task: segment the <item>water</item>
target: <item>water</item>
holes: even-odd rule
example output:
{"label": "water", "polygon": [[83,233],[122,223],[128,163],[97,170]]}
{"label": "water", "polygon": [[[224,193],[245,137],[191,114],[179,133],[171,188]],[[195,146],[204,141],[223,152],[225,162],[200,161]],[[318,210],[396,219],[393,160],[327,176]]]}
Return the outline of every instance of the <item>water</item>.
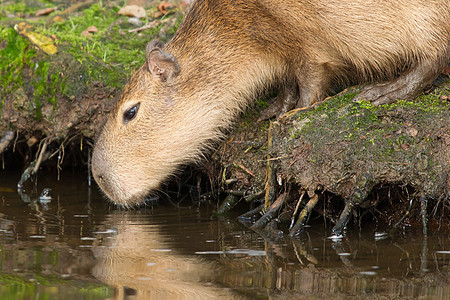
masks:
{"label": "water", "polygon": [[[19,174],[0,173],[0,299],[276,299],[318,299],[332,297],[336,299],[450,299],[450,236],[444,233],[432,234],[425,240],[420,232],[404,232],[394,238],[372,230],[351,233],[342,239],[329,239],[329,231],[320,223],[314,224],[296,240],[269,241],[233,219],[218,219],[211,217],[214,208],[204,203],[184,210],[163,204],[137,210],[121,210],[108,203],[94,188],[88,189],[85,174],[69,175],[64,173],[59,183],[53,175],[40,176],[35,195],[25,202],[15,190]],[[51,200],[40,202],[36,199],[44,188],[51,188]]]}

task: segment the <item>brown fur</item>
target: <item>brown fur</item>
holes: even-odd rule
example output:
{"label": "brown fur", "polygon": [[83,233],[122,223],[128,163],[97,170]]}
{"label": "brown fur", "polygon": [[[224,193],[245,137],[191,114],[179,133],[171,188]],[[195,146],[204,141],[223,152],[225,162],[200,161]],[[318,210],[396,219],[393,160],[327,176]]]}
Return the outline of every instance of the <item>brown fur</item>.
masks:
{"label": "brown fur", "polygon": [[[411,97],[421,92],[423,85],[430,83],[449,61],[450,1],[378,0],[306,0],[302,1],[274,0],[227,1],[223,0],[196,0],[173,38],[165,47],[154,41],[147,51],[147,62],[133,76],[103,129],[94,149],[92,170],[95,178],[107,196],[117,203],[127,206],[139,203],[147,193],[155,189],[182,164],[196,160],[211,141],[220,137],[223,129],[230,125],[235,116],[262,90],[272,86],[284,86],[286,90],[283,109],[306,106],[323,99],[332,84],[338,82],[366,82],[394,80],[388,83],[369,86],[359,97],[369,98],[379,104],[391,102],[400,97]],[[134,120],[124,122],[123,113],[137,103],[141,104]]]}

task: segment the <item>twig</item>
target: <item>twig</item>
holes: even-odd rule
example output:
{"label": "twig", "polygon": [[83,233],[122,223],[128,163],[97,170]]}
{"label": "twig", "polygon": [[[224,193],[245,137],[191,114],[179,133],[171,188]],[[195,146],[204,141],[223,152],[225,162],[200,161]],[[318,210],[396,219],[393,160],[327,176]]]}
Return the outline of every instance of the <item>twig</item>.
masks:
{"label": "twig", "polygon": [[242,169],[249,174],[254,177],[255,177],[255,174],[253,173],[243,165],[241,164],[234,164],[237,166]]}
{"label": "twig", "polygon": [[272,168],[270,157],[270,150],[272,147],[273,136],[272,135],[273,123],[271,120],[269,125],[268,132],[268,141],[267,162],[266,172],[265,193],[265,199],[264,206],[266,210],[270,205],[271,199],[271,195],[273,191],[274,188],[272,183],[273,179]]}
{"label": "twig", "polygon": [[307,191],[303,191],[298,201],[297,202],[296,206],[291,218],[291,223],[289,229],[291,230],[294,225],[295,219],[296,216],[300,205],[304,196],[306,192]]}
{"label": "twig", "polygon": [[81,134],[75,134],[75,135],[70,138],[70,140],[67,136],[61,143],[58,149],[51,154],[48,159],[50,159],[54,156],[61,151],[61,148],[65,147],[65,144],[68,144],[80,135]]}
{"label": "twig", "polygon": [[275,158],[270,158],[259,160],[257,161],[259,162],[263,162],[272,161],[284,159],[293,157],[291,156],[293,155],[283,155],[285,156],[273,157]]}
{"label": "twig", "polygon": [[138,32],[143,30],[152,28],[153,27],[159,23],[159,20],[155,20],[151,22],[146,25],[143,26],[138,28],[128,30],[128,32]]}
{"label": "twig", "polygon": [[90,0],[85,2],[80,2],[73,5],[66,9],[59,14],[63,15],[70,14],[85,7],[87,7],[94,3],[96,1]]}
{"label": "twig", "polygon": [[411,198],[409,202],[409,207],[406,212],[403,216],[393,227],[393,229],[399,228],[398,227],[403,221],[407,216],[409,216],[411,208],[412,208],[413,200],[413,198]]}
{"label": "twig", "polygon": [[48,141],[44,141],[44,143],[39,153],[38,159],[37,160],[32,171],[33,174],[35,174],[38,170],[43,159],[43,155],[46,151],[47,145],[48,145]]}

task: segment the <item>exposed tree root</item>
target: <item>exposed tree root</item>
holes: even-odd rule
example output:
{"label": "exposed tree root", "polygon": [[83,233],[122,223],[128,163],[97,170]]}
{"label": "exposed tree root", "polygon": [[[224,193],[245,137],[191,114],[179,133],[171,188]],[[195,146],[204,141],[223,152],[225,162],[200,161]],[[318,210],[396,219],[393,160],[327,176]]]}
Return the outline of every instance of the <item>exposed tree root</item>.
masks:
{"label": "exposed tree root", "polygon": [[[364,226],[363,221],[382,222],[394,229],[420,225],[425,236],[432,227],[450,229],[448,225],[450,208],[449,195],[450,127],[448,94],[450,90],[450,79],[444,76],[438,87],[414,101],[401,101],[391,105],[377,106],[361,101],[351,101],[358,89],[349,88],[347,94],[331,98],[313,107],[289,112],[276,121],[253,123],[252,118],[258,119],[258,113],[250,114],[231,134],[231,138],[213,156],[214,162],[227,170],[226,177],[239,179],[232,188],[241,190],[264,189],[266,193],[265,201],[266,207],[276,198],[278,187],[283,183],[283,190],[303,190],[311,200],[305,204],[301,191],[295,203],[286,205],[279,213],[278,219],[290,228],[290,233],[295,236],[300,232],[310,215],[315,212],[334,224],[333,233],[343,234],[353,217],[359,226]],[[397,192],[392,196],[384,187],[402,188],[406,186],[412,192],[411,196]],[[254,227],[270,223],[262,217]],[[319,193],[329,195],[318,201],[315,195]],[[235,167],[237,163],[244,164],[247,172]],[[344,201],[344,209],[337,213]]]}
{"label": "exposed tree root", "polygon": [[237,203],[241,198],[233,194],[229,194],[225,199],[221,205],[216,212],[217,215],[223,215],[229,212]]}
{"label": "exposed tree root", "polygon": [[423,235],[426,236],[427,234],[427,223],[428,225],[427,216],[427,200],[423,195],[420,200],[421,206],[422,225]]}
{"label": "exposed tree root", "polygon": [[[296,223],[290,230],[290,236],[292,237],[299,234],[301,230],[302,230],[305,223],[311,212],[316,205],[319,199],[318,194],[315,194],[308,202],[301,212],[298,219]],[[304,192],[299,200],[300,203],[303,196]]]}
{"label": "exposed tree root", "polygon": [[297,214],[299,208],[303,198],[305,196],[306,192],[307,191],[302,191],[302,193],[300,197],[297,202],[296,206],[291,218],[291,221],[289,229],[291,230],[293,228]]}
{"label": "exposed tree root", "polygon": [[339,219],[335,225],[332,230],[333,234],[338,235],[342,235],[344,231],[345,227],[349,220],[354,206],[354,203],[351,201],[347,201],[347,202],[344,209],[340,215]]}
{"label": "exposed tree root", "polygon": [[[268,152],[267,157],[266,169],[265,192],[265,197],[264,206],[266,210],[267,210],[275,198],[275,196],[276,190],[275,192],[276,181],[273,167],[273,163],[270,156],[270,152]],[[274,123],[270,122],[268,132],[268,147],[271,148],[272,146],[272,124]]]}
{"label": "exposed tree root", "polygon": [[37,159],[32,162],[25,170],[22,174],[17,186],[19,194],[20,194],[25,191],[24,190],[24,183],[32,176],[36,174],[42,162],[46,160],[49,156],[47,152],[46,152],[49,141],[50,140],[46,139],[42,141],[42,146],[39,151]]}
{"label": "exposed tree root", "polygon": [[287,193],[282,193],[277,199],[269,208],[267,212],[257,221],[250,227],[255,230],[260,230],[264,228],[276,215],[284,203],[286,199],[287,195]]}
{"label": "exposed tree root", "polygon": [[14,138],[15,135],[13,131],[6,131],[3,135],[1,139],[0,140],[0,154],[6,149]]}
{"label": "exposed tree root", "polygon": [[399,228],[402,223],[410,214],[413,203],[413,199],[409,199],[409,205],[406,211],[400,220],[396,223],[394,225],[391,231],[391,233],[395,231],[395,230]]}

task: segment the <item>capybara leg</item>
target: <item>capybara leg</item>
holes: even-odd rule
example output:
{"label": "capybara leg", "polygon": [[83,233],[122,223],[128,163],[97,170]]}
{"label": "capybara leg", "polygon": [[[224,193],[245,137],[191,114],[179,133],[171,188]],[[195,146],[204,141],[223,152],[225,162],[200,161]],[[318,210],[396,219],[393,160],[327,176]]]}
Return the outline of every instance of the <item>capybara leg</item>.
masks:
{"label": "capybara leg", "polygon": [[280,90],[278,95],[271,105],[262,112],[259,120],[264,120],[275,116],[278,118],[290,110],[296,108],[307,107],[325,98],[328,87],[329,80],[327,76],[327,71],[324,65],[305,62],[302,67],[299,68],[295,76],[297,83],[293,81],[287,81]]}
{"label": "capybara leg", "polygon": [[285,113],[294,108],[295,108],[296,104],[298,100],[298,91],[297,87],[295,83],[285,83],[280,89],[277,96],[273,101],[267,108],[263,110],[258,120],[266,120],[275,117],[279,118]]}
{"label": "capybara leg", "polygon": [[310,106],[315,103],[321,101],[326,97],[329,86],[329,80],[328,76],[329,70],[327,70],[324,64],[305,63],[303,67],[298,70],[297,77],[299,87],[300,95],[299,99],[296,105],[296,108],[301,108]]}
{"label": "capybara leg", "polygon": [[426,61],[422,61],[405,73],[401,75],[393,81],[370,85],[363,88],[360,94],[355,97],[353,101],[365,100],[369,100],[375,105],[390,104],[400,99],[405,100],[410,100],[415,98],[422,93],[426,86],[433,82],[433,80],[437,77],[442,66],[441,63]]}

